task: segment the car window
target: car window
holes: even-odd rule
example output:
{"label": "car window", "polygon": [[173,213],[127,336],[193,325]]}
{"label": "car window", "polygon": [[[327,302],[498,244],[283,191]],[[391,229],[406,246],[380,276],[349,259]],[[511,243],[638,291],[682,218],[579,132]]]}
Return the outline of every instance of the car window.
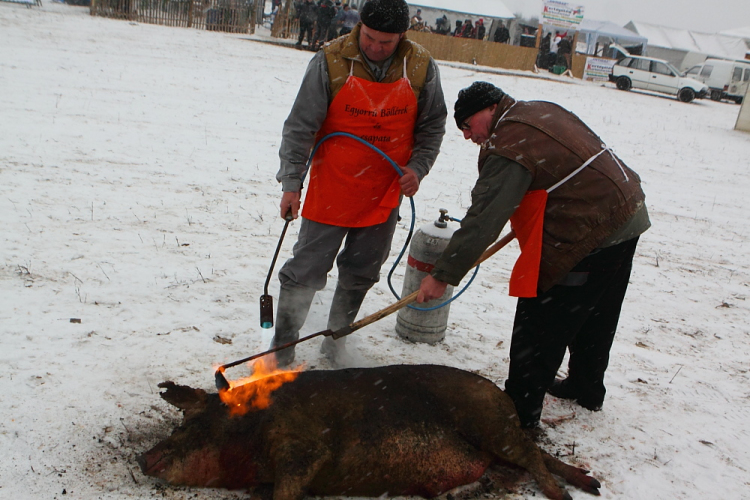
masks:
{"label": "car window", "polygon": [[741,81],[742,79],[742,68],[736,66],[733,70],[732,80],[735,81]]}
{"label": "car window", "polygon": [[645,71],[649,71],[650,62],[649,60],[641,59],[633,59],[629,67],[633,69],[636,69]]}
{"label": "car window", "polygon": [[746,81],[750,81],[750,68],[746,68],[744,72],[744,76],[743,81],[748,82]]}
{"label": "car window", "polygon": [[710,77],[713,67],[712,65],[704,65],[704,66],[700,74],[703,77]]}
{"label": "car window", "polygon": [[626,57],[625,57],[616,64],[626,67],[627,67],[630,65],[631,59],[632,58]]}
{"label": "car window", "polygon": [[689,75],[697,75],[699,72],[701,68],[700,66],[695,66],[688,70],[686,74]]}
{"label": "car window", "polygon": [[674,76],[673,72],[669,68],[666,64],[652,60],[651,65],[651,72],[665,75],[670,76]]}

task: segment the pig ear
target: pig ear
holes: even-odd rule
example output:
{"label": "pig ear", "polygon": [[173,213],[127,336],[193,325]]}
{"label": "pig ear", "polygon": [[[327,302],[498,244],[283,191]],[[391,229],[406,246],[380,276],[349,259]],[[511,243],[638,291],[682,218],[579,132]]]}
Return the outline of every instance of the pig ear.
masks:
{"label": "pig ear", "polygon": [[194,389],[188,386],[177,385],[170,381],[159,383],[158,387],[168,389],[159,395],[169,403],[183,410],[198,410],[203,409],[206,405],[206,392],[200,389]]}

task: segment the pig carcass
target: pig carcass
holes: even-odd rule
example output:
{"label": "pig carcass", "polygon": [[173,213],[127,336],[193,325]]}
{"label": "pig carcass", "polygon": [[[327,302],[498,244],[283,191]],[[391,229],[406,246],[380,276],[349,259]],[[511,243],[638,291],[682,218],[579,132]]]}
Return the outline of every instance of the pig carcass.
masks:
{"label": "pig carcass", "polygon": [[232,489],[273,485],[273,500],[300,500],[307,495],[377,496],[416,495],[431,498],[456,487],[478,481],[492,461],[499,460],[515,464],[529,471],[548,499],[572,498],[551,475],[555,474],[587,492],[598,495],[599,482],[585,472],[542,452],[520,427],[512,400],[490,380],[460,369],[433,365],[400,365],[383,367],[301,372],[293,382],[286,383],[273,392],[269,407],[233,417],[218,395],[168,382],[162,383],[162,398],[184,411],[184,422],[171,436],[137,458],[143,472],[176,485],[219,487]]}

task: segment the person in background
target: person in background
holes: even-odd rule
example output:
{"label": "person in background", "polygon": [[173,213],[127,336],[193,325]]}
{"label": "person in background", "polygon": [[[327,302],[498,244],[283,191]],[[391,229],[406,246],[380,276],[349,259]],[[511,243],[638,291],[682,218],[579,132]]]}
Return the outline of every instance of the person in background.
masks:
{"label": "person in background", "polygon": [[421,9],[417,9],[415,15],[411,18],[410,23],[410,29],[422,29],[420,28],[415,28],[415,26],[419,26],[423,24],[423,20],[421,16]]}
{"label": "person in background", "polygon": [[360,20],[360,15],[358,11],[348,4],[344,4],[344,11],[342,21],[342,27],[339,33],[339,37],[349,33],[350,33]]}
{"label": "person in background", "polygon": [[315,36],[315,41],[312,48],[314,50],[321,47],[328,39],[328,32],[331,22],[335,15],[335,7],[331,0],[320,0],[317,9],[317,16]]}
{"label": "person in background", "polygon": [[556,32],[555,35],[550,45],[548,57],[548,67],[551,72],[553,68],[557,63],[557,56],[558,48],[561,38]]}
{"label": "person in background", "polygon": [[474,36],[474,27],[471,20],[470,19],[466,19],[463,24],[462,30],[460,36],[460,37],[465,38],[473,38]]}
{"label": "person in background", "polygon": [[570,38],[567,35],[562,37],[558,44],[557,59],[557,64],[563,66],[567,69],[571,68],[570,67],[571,61],[572,43]]}
{"label": "person in background", "polygon": [[[351,33],[328,44],[311,59],[291,111],[284,124],[279,154],[281,163],[277,178],[283,188],[279,214],[299,217],[303,178],[308,180],[298,240],[293,249],[293,256],[279,270],[280,287],[273,348],[298,339],[316,291],[323,289],[335,261],[338,268],[338,280],[330,308],[328,328],[335,331],[353,322],[368,291],[379,279],[380,268],[388,256],[402,196],[413,196],[435,162],[444,134],[447,112],[437,65],[426,49],[404,37],[410,21],[408,6],[404,0],[370,0],[362,8],[362,20]],[[321,143],[312,162],[309,175],[305,178],[308,158],[317,141],[334,131],[351,133],[378,147],[400,166],[404,176],[399,176],[389,162],[369,147],[349,137],[336,137]],[[350,364],[344,338],[335,341],[326,336],[320,351],[337,367]],[[277,365],[288,366],[295,358],[294,347],[276,353]]]}
{"label": "person in background", "polygon": [[335,10],[335,14],[330,23],[328,33],[328,41],[329,41],[337,37],[340,29],[343,25],[343,15],[344,11],[340,0],[336,0],[334,8]]}
{"label": "person in background", "polygon": [[[551,102],[517,101],[489,82],[477,82],[460,91],[454,107],[456,124],[466,139],[480,146],[478,165],[479,175],[472,192],[471,206],[429,275],[422,280],[417,302],[425,302],[442,296],[448,284],[457,286],[483,252],[497,238],[509,219],[522,250],[510,277],[509,293],[518,298],[510,348],[510,367],[505,389],[515,405],[522,427],[531,428],[539,425],[545,392],[561,398],[572,399],[587,410],[600,411],[605,395],[604,377],[630,275],[637,241],[651,227],[639,176],[619,159],[576,115]],[[567,349],[570,353],[567,379],[554,380]]]}
{"label": "person in background", "polygon": [[450,23],[446,15],[444,15],[440,18],[436,18],[436,26],[435,33],[442,35],[446,35],[450,34]]}
{"label": "person in background", "polygon": [[454,38],[455,37],[460,37],[463,29],[462,22],[461,20],[456,20],[455,25],[455,29],[453,33]]}
{"label": "person in background", "polygon": [[501,43],[508,43],[510,38],[510,33],[508,27],[506,27],[504,23],[500,22],[499,25],[494,34],[494,42]]}
{"label": "person in background", "polygon": [[475,27],[475,38],[483,41],[486,33],[486,28],[484,25],[483,19],[480,18],[477,22],[476,26]]}
{"label": "person in background", "polygon": [[547,33],[541,40],[538,54],[537,59],[537,67],[541,69],[547,69],[549,66],[549,56],[551,41],[551,33]]}
{"label": "person in background", "polygon": [[299,29],[299,37],[296,46],[301,47],[305,36],[307,33],[308,47],[312,48],[314,46],[313,33],[314,24],[316,19],[316,10],[317,8],[313,0],[303,0],[303,1],[295,5],[297,16],[300,24]]}

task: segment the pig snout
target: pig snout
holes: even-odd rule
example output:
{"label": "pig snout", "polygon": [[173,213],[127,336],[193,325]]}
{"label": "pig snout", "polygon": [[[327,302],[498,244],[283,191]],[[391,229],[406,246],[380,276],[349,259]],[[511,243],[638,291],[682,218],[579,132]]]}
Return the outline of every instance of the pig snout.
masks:
{"label": "pig snout", "polygon": [[173,484],[189,486],[220,486],[222,474],[219,464],[219,454],[217,450],[209,448],[198,449],[185,452],[179,452],[174,450],[165,443],[161,443],[152,449],[136,457],[138,463],[144,475],[155,477]]}
{"label": "pig snout", "polygon": [[168,458],[168,454],[159,446],[158,446],[136,457],[136,460],[140,468],[144,475],[159,477],[168,468],[170,460]]}

